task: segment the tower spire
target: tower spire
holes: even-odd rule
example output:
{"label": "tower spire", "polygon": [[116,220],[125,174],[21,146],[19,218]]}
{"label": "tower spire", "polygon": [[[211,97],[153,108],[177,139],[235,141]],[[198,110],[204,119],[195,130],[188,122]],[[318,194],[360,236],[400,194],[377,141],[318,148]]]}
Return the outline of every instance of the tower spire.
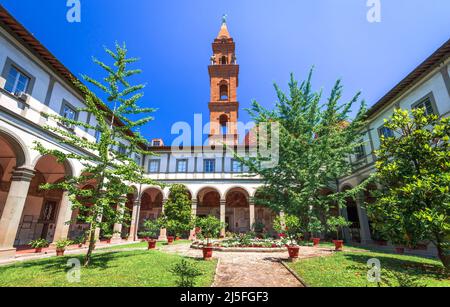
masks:
{"label": "tower spire", "polygon": [[209,106],[210,114],[210,126],[209,144],[214,145],[224,144],[231,145],[237,145],[238,141],[238,131],[237,127],[239,104],[237,98],[237,89],[239,85],[239,66],[236,62],[235,47],[234,41],[228,31],[227,24],[227,15],[223,15],[221,28],[218,36],[212,44],[213,54],[209,68],[210,84],[210,88],[211,94]]}

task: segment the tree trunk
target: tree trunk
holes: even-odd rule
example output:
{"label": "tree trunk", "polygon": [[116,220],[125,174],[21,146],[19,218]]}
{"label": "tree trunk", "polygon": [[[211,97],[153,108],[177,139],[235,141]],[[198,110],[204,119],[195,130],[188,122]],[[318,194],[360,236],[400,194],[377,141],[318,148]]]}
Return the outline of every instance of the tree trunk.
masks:
{"label": "tree trunk", "polygon": [[91,261],[92,253],[95,247],[95,231],[96,225],[93,224],[95,223],[91,223],[89,239],[89,244],[88,251],[85,257],[84,266],[84,267],[88,267]]}
{"label": "tree trunk", "polygon": [[443,264],[447,272],[450,272],[450,254],[447,253],[443,246],[443,242],[442,244],[439,240],[438,243],[436,245],[438,253],[438,256],[441,261]]}

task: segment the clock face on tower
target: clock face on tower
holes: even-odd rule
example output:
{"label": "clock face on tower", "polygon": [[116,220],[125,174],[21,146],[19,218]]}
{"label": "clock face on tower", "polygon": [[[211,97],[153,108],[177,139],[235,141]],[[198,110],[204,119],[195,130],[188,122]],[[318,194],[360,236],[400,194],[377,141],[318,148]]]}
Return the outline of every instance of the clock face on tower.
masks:
{"label": "clock face on tower", "polygon": [[237,145],[238,141],[238,135],[237,126],[239,106],[237,99],[237,94],[239,71],[239,66],[236,62],[235,47],[235,42],[229,33],[225,18],[222,24],[219,34],[212,44],[213,54],[209,68],[210,84],[210,101],[209,105],[210,115],[210,136],[209,141],[211,145],[217,145],[225,143],[227,145]]}

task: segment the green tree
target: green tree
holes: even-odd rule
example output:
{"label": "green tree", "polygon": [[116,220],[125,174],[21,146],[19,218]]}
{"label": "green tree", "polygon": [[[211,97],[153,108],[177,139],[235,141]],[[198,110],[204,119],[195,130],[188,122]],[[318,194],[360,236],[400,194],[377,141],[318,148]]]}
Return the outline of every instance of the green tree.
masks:
{"label": "green tree", "polygon": [[[134,58],[127,58],[127,47],[116,44],[115,52],[109,49],[105,49],[106,53],[110,55],[113,60],[113,66],[109,66],[97,59],[93,61],[101,67],[106,74],[104,81],[106,85],[87,76],[83,76],[84,80],[95,87],[105,97],[103,101],[78,80],[73,81],[84,95],[86,105],[77,112],[87,112],[96,118],[97,122],[96,126],[71,118],[49,114],[46,115],[52,118],[59,124],[55,126],[47,125],[46,129],[60,135],[60,143],[78,148],[84,148],[93,154],[85,154],[74,152],[66,153],[61,151],[47,148],[40,143],[35,144],[36,149],[43,155],[49,154],[55,156],[60,163],[68,159],[78,160],[83,166],[83,170],[80,176],[67,177],[61,182],[43,185],[44,189],[60,189],[68,191],[74,209],[80,209],[79,218],[90,225],[88,236],[89,246],[84,263],[85,267],[89,265],[95,244],[95,232],[97,228],[105,229],[123,221],[126,200],[126,196],[130,191],[129,184],[134,183],[157,184],[143,176],[143,170],[136,160],[135,154],[142,155],[152,154],[145,149],[147,142],[138,132],[138,128],[150,122],[153,118],[148,114],[155,111],[150,108],[141,108],[136,104],[143,96],[144,84],[131,85],[128,80],[132,76],[139,74],[141,70],[128,70],[128,65],[138,61]],[[76,127],[96,130],[97,140],[88,140],[74,133]],[[93,189],[80,189],[87,184],[94,185]]]}
{"label": "green tree", "polygon": [[163,217],[166,221],[166,226],[169,232],[174,232],[175,236],[180,236],[184,234],[190,230],[194,228],[194,223],[192,213],[192,204],[189,192],[185,186],[180,184],[175,184],[170,187],[170,192],[169,197],[165,205]]}
{"label": "green tree", "polygon": [[429,240],[437,247],[439,257],[447,270],[450,269],[450,167],[450,118],[439,118],[435,115],[426,116],[423,109],[416,109],[409,112],[405,110],[397,109],[392,117],[386,121],[385,126],[394,132],[394,137],[382,138],[380,149],[376,152],[377,158],[375,180],[384,188],[376,193],[377,199],[375,203],[367,205],[369,216],[374,217],[374,227],[392,241],[413,246],[423,240]]}
{"label": "green tree", "polygon": [[[314,92],[311,85],[312,69],[307,80],[299,84],[292,74],[289,86],[289,94],[286,94],[275,84],[278,101],[273,110],[268,110],[255,101],[249,112],[260,132],[262,128],[267,127],[267,123],[279,123],[279,142],[274,142],[279,148],[279,159],[277,165],[268,169],[263,164],[269,159],[262,154],[246,159],[238,157],[249,169],[250,173],[262,175],[265,186],[258,194],[256,200],[258,204],[267,206],[277,212],[284,211],[285,213],[298,216],[303,226],[308,224],[310,216],[314,215],[321,218],[324,226],[332,205],[339,205],[343,206],[345,197],[354,196],[359,192],[357,188],[344,192],[338,192],[336,188],[337,179],[342,176],[351,173],[352,167],[349,157],[361,143],[361,133],[364,123],[365,105],[362,101],[355,118],[351,118],[352,107],[359,101],[359,92],[348,102],[341,104],[342,86],[340,81],[336,82],[327,101],[322,103],[322,92]],[[258,132],[258,144],[268,144],[269,152],[274,149],[271,138],[277,136],[270,130],[266,136]],[[321,192],[326,188],[332,188],[334,192],[328,195]]]}
{"label": "green tree", "polygon": [[220,233],[221,229],[225,228],[227,226],[215,217],[210,215],[211,216],[196,219],[195,224],[195,226],[200,228],[201,230],[201,235],[207,239],[207,244],[211,243],[211,239],[218,237]]}

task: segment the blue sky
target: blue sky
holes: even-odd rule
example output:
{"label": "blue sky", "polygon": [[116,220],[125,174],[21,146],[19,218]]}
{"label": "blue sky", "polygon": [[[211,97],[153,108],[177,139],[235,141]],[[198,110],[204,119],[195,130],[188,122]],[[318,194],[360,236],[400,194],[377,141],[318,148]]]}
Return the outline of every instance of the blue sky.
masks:
{"label": "blue sky", "polygon": [[76,75],[87,74],[100,77],[91,61],[92,56],[104,58],[102,46],[113,46],[115,41],[127,43],[130,55],[142,58],[137,66],[144,70],[138,81],[147,83],[143,105],[158,108],[155,120],[141,131],[147,138],[162,137],[168,144],[175,136],[170,135],[172,123],[179,121],[192,122],[194,113],[203,113],[204,121],[208,120],[209,80],[207,68],[211,54],[211,43],[218,33],[222,14],[228,14],[228,27],[237,44],[237,56],[241,69],[238,97],[241,104],[240,120],[246,122],[250,119],[244,109],[255,99],[270,108],[276,100],[273,83],[286,87],[291,71],[302,80],[311,66],[315,65],[314,85],[316,89],[324,88],[327,95],[337,78],[342,78],[344,87],[344,101],[361,89],[363,98],[372,105],[450,37],[450,0],[382,0],[382,19],[380,23],[369,23],[366,18],[368,8],[365,0],[234,0],[222,1],[200,0],[107,0],[81,0],[81,23],[69,24],[66,19],[66,0],[35,1],[31,0],[0,0],[3,5]]}

